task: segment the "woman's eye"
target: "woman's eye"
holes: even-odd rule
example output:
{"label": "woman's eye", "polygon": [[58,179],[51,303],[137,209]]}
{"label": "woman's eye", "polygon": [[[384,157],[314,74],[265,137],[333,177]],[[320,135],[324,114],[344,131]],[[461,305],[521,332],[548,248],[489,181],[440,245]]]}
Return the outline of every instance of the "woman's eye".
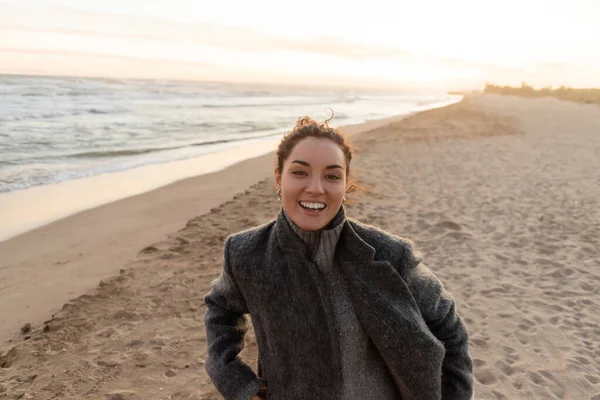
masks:
{"label": "woman's eye", "polygon": [[308,174],[304,171],[292,171],[292,174],[300,176],[305,176]]}
{"label": "woman's eye", "polygon": [[328,175],[327,177],[328,179],[337,180],[342,179],[336,175]]}

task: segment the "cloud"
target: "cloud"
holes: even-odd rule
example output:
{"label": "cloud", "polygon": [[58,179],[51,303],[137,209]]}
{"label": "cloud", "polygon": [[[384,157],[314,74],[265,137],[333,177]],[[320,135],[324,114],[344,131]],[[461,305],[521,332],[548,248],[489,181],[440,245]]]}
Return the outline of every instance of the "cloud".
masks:
{"label": "cloud", "polygon": [[[367,46],[348,42],[338,37],[321,37],[299,38],[285,37],[263,32],[250,28],[235,26],[230,26],[209,22],[179,23],[148,17],[76,10],[64,8],[54,8],[44,11],[14,7],[0,14],[0,33],[8,31],[39,35],[58,34],[76,37],[80,39],[91,38],[109,41],[143,41],[152,42],[162,46],[170,44],[208,46],[253,53],[292,52],[330,56],[353,60],[410,56],[406,51],[382,46]],[[13,21],[28,21],[17,23]]]}
{"label": "cloud", "polygon": [[[263,77],[273,74],[314,76],[318,74],[335,78],[356,73],[362,79],[393,79],[410,83],[417,76],[433,80],[453,79],[478,84],[487,80],[498,83],[528,80],[534,84],[567,80],[566,84],[576,84],[571,76],[591,82],[600,77],[599,69],[570,67],[565,64],[540,65],[518,62],[513,65],[465,59],[480,53],[463,54],[465,58],[419,54],[418,49],[410,50],[382,45],[366,45],[352,42],[336,36],[285,36],[246,27],[232,26],[211,22],[176,22],[150,17],[58,8],[29,8],[17,6],[9,7],[0,3],[0,49],[5,53],[3,71],[8,69],[6,62],[31,70],[15,53],[34,61],[33,67],[37,67],[43,57],[65,60],[88,60],[89,66],[98,60],[116,70],[119,62],[131,65],[149,75],[154,67],[171,71],[174,76],[181,71],[193,71],[194,77],[219,74],[220,69],[228,70],[230,76],[252,74]],[[63,61],[62,66],[70,68]]]}

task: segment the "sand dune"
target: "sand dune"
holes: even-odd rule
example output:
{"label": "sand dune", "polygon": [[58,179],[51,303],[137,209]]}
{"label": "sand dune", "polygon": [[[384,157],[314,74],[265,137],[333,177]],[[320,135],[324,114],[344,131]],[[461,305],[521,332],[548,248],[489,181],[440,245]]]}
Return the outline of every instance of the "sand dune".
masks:
{"label": "sand dune", "polygon": [[[350,216],[414,240],[424,259],[451,291],[471,335],[471,350],[475,365],[475,390],[478,399],[600,399],[600,107],[549,99],[527,99],[486,95],[379,127],[354,137],[361,150],[357,158],[358,177],[369,189],[347,210]],[[69,302],[46,323],[21,334],[23,341],[0,356],[0,397],[47,399],[220,399],[203,368],[206,352],[202,298],[219,273],[224,238],[229,234],[272,219],[279,209],[268,170],[263,179],[232,199],[191,220],[175,234],[140,249],[137,259],[123,267],[118,276],[102,281],[96,289]],[[257,345],[250,334],[243,358],[254,364]]]}

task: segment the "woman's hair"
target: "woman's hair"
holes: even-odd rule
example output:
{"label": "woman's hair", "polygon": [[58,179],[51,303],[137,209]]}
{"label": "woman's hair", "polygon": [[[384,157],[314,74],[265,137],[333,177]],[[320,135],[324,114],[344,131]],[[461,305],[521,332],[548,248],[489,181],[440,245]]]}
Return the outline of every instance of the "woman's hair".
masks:
{"label": "woman's hair", "polygon": [[278,174],[282,173],[285,160],[287,160],[297,143],[306,138],[311,137],[330,140],[337,144],[344,153],[346,164],[346,175],[348,179],[349,186],[348,193],[360,188],[360,186],[357,181],[350,179],[351,173],[351,163],[355,150],[346,135],[336,129],[328,126],[327,122],[333,118],[333,114],[330,119],[321,124],[307,116],[299,118],[295,126],[290,132],[286,133],[277,147],[275,165]]}

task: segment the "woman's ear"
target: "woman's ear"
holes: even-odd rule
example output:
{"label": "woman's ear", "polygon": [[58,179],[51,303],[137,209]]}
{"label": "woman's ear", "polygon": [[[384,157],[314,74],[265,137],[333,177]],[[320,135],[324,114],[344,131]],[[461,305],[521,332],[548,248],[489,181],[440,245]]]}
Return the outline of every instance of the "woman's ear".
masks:
{"label": "woman's ear", "polygon": [[275,189],[277,190],[281,185],[281,175],[276,167],[274,170],[274,177]]}
{"label": "woman's ear", "polygon": [[352,193],[355,189],[355,185],[353,181],[349,180],[348,180],[346,184],[346,188],[345,193]]}

